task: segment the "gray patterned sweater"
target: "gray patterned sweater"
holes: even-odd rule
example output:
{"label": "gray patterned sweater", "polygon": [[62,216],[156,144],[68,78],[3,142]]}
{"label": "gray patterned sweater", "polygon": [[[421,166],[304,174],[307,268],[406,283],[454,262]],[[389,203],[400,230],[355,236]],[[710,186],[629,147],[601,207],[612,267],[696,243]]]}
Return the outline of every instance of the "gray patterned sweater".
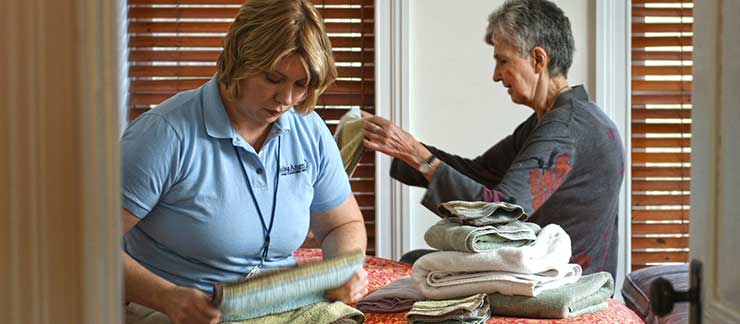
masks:
{"label": "gray patterned sweater", "polygon": [[514,132],[474,159],[465,158],[428,146],[432,153],[442,161],[430,183],[416,170],[401,160],[393,159],[390,176],[406,184],[428,188],[421,203],[436,214],[438,204],[452,200],[485,201],[504,201],[521,205],[531,216],[529,220],[543,227],[552,223],[560,225],[571,236],[573,256],[571,261],[582,265],[585,274],[608,270],[614,277],[616,272],[618,236],[617,219],[620,188],[624,172],[624,154],[620,137],[614,124],[601,109],[588,99],[588,94],[581,85],[560,94],[549,113],[544,114],[540,122],[535,113],[518,126]]}

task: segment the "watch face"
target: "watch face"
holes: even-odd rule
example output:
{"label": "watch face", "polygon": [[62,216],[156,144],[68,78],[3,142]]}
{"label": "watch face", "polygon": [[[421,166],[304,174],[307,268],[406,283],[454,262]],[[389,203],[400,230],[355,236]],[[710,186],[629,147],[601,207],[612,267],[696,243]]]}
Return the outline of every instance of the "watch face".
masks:
{"label": "watch face", "polygon": [[431,169],[431,165],[425,162],[426,163],[423,163],[419,166],[418,171],[424,174],[430,171]]}
{"label": "watch face", "polygon": [[433,164],[436,159],[436,158],[433,154],[430,158],[425,161],[421,163],[418,169],[422,174],[425,174],[432,170],[432,166]]}

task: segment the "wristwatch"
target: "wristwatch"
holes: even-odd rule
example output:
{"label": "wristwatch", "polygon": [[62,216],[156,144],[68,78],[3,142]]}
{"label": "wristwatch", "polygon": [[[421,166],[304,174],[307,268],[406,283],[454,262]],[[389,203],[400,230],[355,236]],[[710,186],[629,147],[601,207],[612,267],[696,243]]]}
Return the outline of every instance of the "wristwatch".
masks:
{"label": "wristwatch", "polygon": [[422,174],[426,174],[432,170],[433,164],[437,158],[433,155],[432,154],[429,158],[422,162],[421,163],[418,168],[418,171],[422,173]]}

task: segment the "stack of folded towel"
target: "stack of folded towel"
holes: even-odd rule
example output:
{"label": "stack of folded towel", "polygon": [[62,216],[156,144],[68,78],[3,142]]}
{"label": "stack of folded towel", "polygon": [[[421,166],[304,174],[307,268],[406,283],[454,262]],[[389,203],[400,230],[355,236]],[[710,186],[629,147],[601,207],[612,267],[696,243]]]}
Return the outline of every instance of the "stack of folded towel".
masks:
{"label": "stack of folded towel", "polygon": [[[613,293],[613,279],[609,273],[601,272],[583,276],[580,265],[568,263],[572,253],[570,237],[560,226],[552,224],[541,228],[536,224],[526,222],[528,217],[521,207],[512,204],[497,203],[452,201],[438,206],[446,218],[431,227],[425,234],[425,240],[430,246],[443,251],[428,254],[418,259],[413,265],[411,278],[402,278],[368,296],[358,304],[359,310],[373,312],[394,312],[412,309],[406,317],[412,323],[453,321],[453,317],[444,317],[450,313],[448,306],[465,304],[483,294],[488,295],[484,308],[489,308],[493,314],[508,316],[558,319],[573,317],[606,309],[608,300]],[[476,323],[481,312],[469,307],[457,307],[455,318],[465,323]],[[434,315],[420,321],[417,315]],[[427,299],[438,300],[434,302],[421,301]]]}
{"label": "stack of folded towel", "polygon": [[544,290],[555,288],[577,281],[581,275],[581,267],[576,264],[568,264],[571,254],[569,237],[560,226],[552,224],[542,228],[533,244],[521,246],[506,246],[480,253],[474,253],[455,251],[444,251],[427,254],[416,261],[412,269],[412,278],[416,286],[425,297],[433,299],[441,299],[459,297],[480,293],[499,293],[507,295],[535,296]]}
{"label": "stack of folded towel", "polygon": [[432,247],[443,251],[428,254],[415,261],[412,271],[412,279],[415,286],[424,297],[431,299],[450,299],[484,293],[488,293],[493,313],[502,315],[547,318],[565,318],[604,309],[613,290],[613,280],[607,272],[582,277],[581,266],[569,262],[572,253],[570,237],[559,225],[551,224],[541,228],[535,224],[526,222],[528,215],[517,205],[502,203],[452,201],[440,205],[439,209],[445,218],[430,228],[425,235],[426,242]]}
{"label": "stack of folded towel", "polygon": [[413,307],[405,316],[410,324],[433,323],[459,323],[474,324],[485,323],[491,315],[491,311],[490,306],[485,294],[478,294],[462,299],[450,300],[422,301],[416,302]]}

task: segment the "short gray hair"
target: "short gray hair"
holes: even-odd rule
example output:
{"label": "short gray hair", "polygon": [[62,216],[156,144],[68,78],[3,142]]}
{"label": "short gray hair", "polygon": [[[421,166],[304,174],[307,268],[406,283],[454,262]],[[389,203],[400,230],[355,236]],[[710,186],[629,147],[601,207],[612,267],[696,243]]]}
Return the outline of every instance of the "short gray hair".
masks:
{"label": "short gray hair", "polygon": [[529,57],[529,52],[536,46],[542,47],[547,53],[549,60],[548,72],[553,76],[561,75],[567,78],[568,71],[572,63],[574,48],[574,41],[569,20],[558,6],[548,0],[507,0],[503,5],[490,14],[485,40],[489,45],[496,46],[493,42],[494,37],[502,38],[508,42],[517,49],[521,57]]}

